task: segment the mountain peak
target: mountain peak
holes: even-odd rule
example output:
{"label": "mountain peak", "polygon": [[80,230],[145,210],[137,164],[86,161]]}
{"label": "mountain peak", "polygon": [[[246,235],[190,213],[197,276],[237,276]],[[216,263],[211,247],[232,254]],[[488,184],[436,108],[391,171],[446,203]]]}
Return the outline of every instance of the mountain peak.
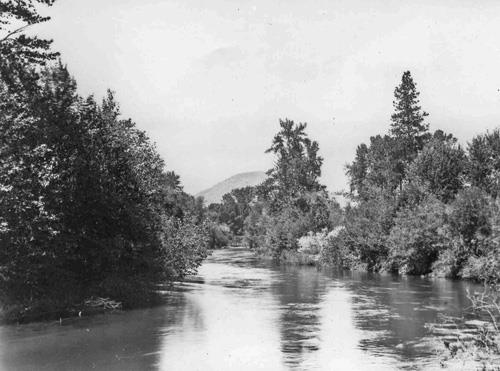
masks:
{"label": "mountain peak", "polygon": [[232,191],[233,189],[259,185],[261,183],[265,180],[267,176],[265,172],[259,171],[250,172],[240,173],[232,176],[222,181],[207,189],[196,194],[197,198],[199,195],[205,199],[206,204],[217,203],[221,202],[223,195]]}

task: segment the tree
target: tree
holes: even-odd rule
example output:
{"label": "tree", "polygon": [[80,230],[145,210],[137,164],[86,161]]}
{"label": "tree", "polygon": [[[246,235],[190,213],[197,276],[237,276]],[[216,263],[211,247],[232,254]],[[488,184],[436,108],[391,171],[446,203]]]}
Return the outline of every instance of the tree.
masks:
{"label": "tree", "polygon": [[124,306],[146,303],[154,294],[158,282],[180,278],[197,267],[206,254],[207,228],[204,223],[203,202],[183,193],[178,177],[165,171],[165,164],[148,137],[130,120],[121,119],[118,105],[111,91],[99,105],[91,96],[85,99],[76,94],[76,83],[61,63],[38,71],[38,78],[29,79],[19,86],[25,89],[12,90],[0,79],[0,244],[0,289],[2,304],[19,303],[30,309],[39,301],[58,306],[73,305],[92,295],[107,296],[123,302]]}
{"label": "tree", "polygon": [[285,120],[280,120],[280,131],[274,137],[271,147],[265,153],[274,153],[276,157],[275,167],[268,171],[269,180],[267,184],[272,189],[274,194],[273,198],[277,203],[282,204],[290,203],[297,197],[306,192],[311,192],[320,190],[324,188],[318,181],[321,174],[321,166],[324,160],[318,154],[319,146],[317,142],[310,140],[305,132],[307,124],[303,123],[296,124],[292,121],[287,119]]}
{"label": "tree", "polygon": [[339,243],[355,257],[358,262],[364,264],[368,270],[380,270],[383,266],[388,253],[387,242],[391,228],[393,227],[397,206],[395,197],[389,192],[377,187],[370,187],[367,191],[366,199],[362,199],[353,206],[346,208],[344,220],[345,230],[338,236],[341,240]]}
{"label": "tree", "polygon": [[370,189],[375,187],[388,192],[392,192],[402,181],[401,175],[400,162],[397,161],[396,140],[388,135],[383,136],[377,135],[371,137],[369,146],[362,144],[358,146],[355,160],[347,166],[347,175],[350,179],[351,189],[351,194],[356,190],[356,196],[362,199],[369,197]]}
{"label": "tree", "polygon": [[446,240],[443,234],[443,230],[446,218],[445,205],[430,194],[427,198],[414,208],[406,208],[400,211],[395,219],[395,224],[391,230],[388,240],[389,255],[386,265],[388,269],[396,272],[410,274],[426,274],[430,272],[432,268],[432,264],[437,260],[440,250],[442,250]]}
{"label": "tree", "polygon": [[[490,196],[482,189],[473,186],[461,189],[449,206],[446,225],[447,249],[441,252],[439,258],[433,269],[449,277],[455,278],[464,275],[464,268],[470,271],[473,266],[484,265],[473,260],[479,258],[483,260],[489,251],[494,253],[489,257],[495,259],[498,257],[490,247],[495,250],[497,236],[494,223],[498,222],[498,209]],[[489,265],[495,265],[495,261],[491,261]],[[472,277],[470,272],[465,274]]]}
{"label": "tree", "polygon": [[218,221],[221,223],[226,224],[234,235],[239,236],[243,235],[244,222],[250,212],[252,202],[255,196],[255,187],[244,187],[235,189],[228,193],[223,195],[221,204],[218,207]]}
{"label": "tree", "polygon": [[55,0],[5,0],[0,3],[0,54],[1,58],[4,62],[9,59],[12,63],[12,57],[22,64],[30,64],[35,63],[44,64],[46,60],[55,58],[58,54],[49,50],[52,41],[41,39],[35,36],[30,36],[26,35],[25,30],[30,26],[48,21],[50,17],[40,15],[38,11],[38,4],[52,6]]}
{"label": "tree", "polygon": [[494,198],[498,197],[500,190],[500,130],[497,129],[492,132],[476,136],[472,140],[468,145],[469,162],[467,172],[471,183],[487,192]]}
{"label": "tree", "polygon": [[409,70],[403,73],[401,83],[394,91],[395,100],[393,104],[395,111],[391,116],[391,127],[390,132],[393,137],[403,140],[408,147],[406,154],[409,155],[405,159],[411,158],[409,156],[414,155],[423,148],[425,140],[429,138],[428,131],[428,125],[424,121],[428,113],[421,111],[418,98],[420,94],[417,89]]}
{"label": "tree", "polygon": [[491,204],[489,196],[482,190],[475,187],[470,187],[464,189],[459,192],[456,198],[451,205],[451,211],[449,217],[449,225],[452,235],[457,237],[462,245],[465,254],[477,254],[479,246],[479,240],[483,237],[490,236],[492,227],[490,223],[491,217]]}
{"label": "tree", "polygon": [[396,139],[396,143],[397,158],[399,163],[398,167],[398,171],[400,175],[400,187],[408,166],[414,159],[430,137],[428,131],[428,124],[425,123],[425,117],[429,115],[420,108],[418,98],[420,94],[417,89],[409,70],[403,73],[401,84],[395,88],[394,94],[395,98],[393,104],[395,112],[391,115],[391,124],[390,133],[392,137]]}
{"label": "tree", "polygon": [[182,191],[183,188],[181,184],[180,177],[180,176],[173,171],[167,171],[165,174],[165,182],[167,186],[176,191]]}
{"label": "tree", "polygon": [[466,166],[466,158],[465,153],[460,146],[456,144],[456,139],[447,137],[438,132],[425,146],[414,161],[410,166],[407,177],[410,183],[418,181],[422,182],[427,186],[428,190],[442,201],[447,202],[453,199],[458,190],[462,188],[464,180],[464,174]]}
{"label": "tree", "polygon": [[350,180],[350,190],[352,194],[355,190],[358,194],[363,194],[363,186],[367,176],[368,168],[368,158],[369,150],[366,144],[362,143],[357,146],[355,160],[350,164],[346,166],[346,173]]}
{"label": "tree", "polygon": [[397,159],[397,140],[386,135],[382,136],[378,135],[370,138],[370,145],[368,155],[368,170],[366,178],[367,184],[371,187],[377,187],[391,194],[402,181],[402,173],[401,164]]}

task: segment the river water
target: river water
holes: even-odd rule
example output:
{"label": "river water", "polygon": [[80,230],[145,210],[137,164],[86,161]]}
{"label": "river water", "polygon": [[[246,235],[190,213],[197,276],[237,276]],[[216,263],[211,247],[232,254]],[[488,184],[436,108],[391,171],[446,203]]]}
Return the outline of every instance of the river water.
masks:
{"label": "river water", "polygon": [[[430,336],[429,324],[438,323],[440,314],[459,316],[468,305],[466,295],[467,283],[447,280],[327,271],[320,271],[313,267],[281,267],[257,261],[248,250],[234,248],[216,251],[199,270],[199,274],[166,293],[168,302],[160,307],[65,320],[61,324],[54,322],[0,327],[0,370],[246,370],[418,370],[439,369],[439,357],[435,350],[442,345]],[[440,332],[444,337],[453,335],[453,327],[443,327]]]}

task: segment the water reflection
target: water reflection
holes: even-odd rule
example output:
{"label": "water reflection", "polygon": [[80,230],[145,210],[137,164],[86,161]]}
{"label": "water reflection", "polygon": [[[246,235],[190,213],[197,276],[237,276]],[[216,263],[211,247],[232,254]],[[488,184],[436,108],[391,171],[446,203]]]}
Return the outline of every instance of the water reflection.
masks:
{"label": "water reflection", "polygon": [[0,370],[9,370],[140,370],[147,369],[156,362],[158,357],[155,351],[160,345],[159,329],[163,327],[172,313],[157,308],[146,310],[136,311],[110,316],[99,316],[83,320],[68,321],[61,326],[57,323],[49,323],[26,325],[18,327],[0,327]]}
{"label": "water reflection", "polygon": [[273,295],[278,298],[281,307],[279,324],[281,339],[281,350],[283,354],[284,363],[288,366],[293,367],[300,366],[302,361],[309,353],[317,351],[320,346],[319,329],[320,331],[320,319],[319,315],[321,298],[325,291],[325,282],[324,278],[316,269],[309,267],[300,269],[297,267],[287,267],[282,269],[280,280],[276,281],[272,288]]}
{"label": "water reflection", "polygon": [[167,305],[155,308],[67,321],[62,327],[55,323],[0,327],[0,370],[7,370],[197,370],[310,370],[363,370],[426,369],[439,366],[426,324],[436,322],[439,313],[459,316],[467,303],[464,283],[448,281],[317,270],[311,267],[277,267],[256,261],[250,252],[239,249],[217,251],[201,268],[199,274],[169,292]]}
{"label": "water reflection", "polygon": [[[224,259],[217,261],[215,256],[213,263],[203,266],[199,274],[205,277],[205,284],[186,294],[188,306],[197,309],[189,311],[184,308],[177,308],[184,313],[181,326],[164,338],[159,351],[160,359],[157,365],[160,370],[230,370],[281,369],[279,338],[273,329],[278,321],[276,309],[277,305],[273,297],[266,289],[273,280],[271,270],[260,268],[242,267],[238,264],[232,265],[225,264]],[[201,314],[201,320],[197,322],[193,317],[193,312]]]}
{"label": "water reflection", "polygon": [[467,306],[466,287],[478,287],[470,283],[439,279],[435,279],[415,277],[404,277],[363,273],[336,272],[330,274],[340,280],[352,292],[351,305],[354,317],[354,322],[357,328],[363,330],[364,335],[358,344],[360,348],[378,357],[388,355],[397,360],[399,368],[418,369],[426,369],[432,366],[437,366],[438,359],[436,352],[437,341],[431,334],[427,325],[438,323],[442,314],[454,317],[460,317]]}

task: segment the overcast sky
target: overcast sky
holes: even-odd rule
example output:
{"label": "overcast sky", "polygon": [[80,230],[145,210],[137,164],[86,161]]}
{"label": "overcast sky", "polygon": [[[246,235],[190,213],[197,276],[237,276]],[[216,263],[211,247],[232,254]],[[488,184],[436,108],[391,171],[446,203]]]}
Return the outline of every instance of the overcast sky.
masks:
{"label": "overcast sky", "polygon": [[100,98],[108,87],[115,91],[124,116],[132,118],[155,141],[169,168],[180,174],[186,190],[195,193],[239,172],[266,170],[272,165],[272,157],[264,153],[278,127],[278,119],[287,117],[296,121],[307,122],[310,137],[319,141],[321,155],[325,158],[322,181],[333,191],[347,187],[343,166],[353,158],[356,146],[371,136],[388,131],[394,88],[400,81],[403,71],[410,70],[418,86],[422,107],[431,115],[427,118],[432,128],[453,132],[465,144],[473,135],[500,125],[500,1],[340,1],[136,0],[59,0],[48,12],[53,20],[37,30],[54,39],[54,46],[77,80],[82,94],[94,93]]}

